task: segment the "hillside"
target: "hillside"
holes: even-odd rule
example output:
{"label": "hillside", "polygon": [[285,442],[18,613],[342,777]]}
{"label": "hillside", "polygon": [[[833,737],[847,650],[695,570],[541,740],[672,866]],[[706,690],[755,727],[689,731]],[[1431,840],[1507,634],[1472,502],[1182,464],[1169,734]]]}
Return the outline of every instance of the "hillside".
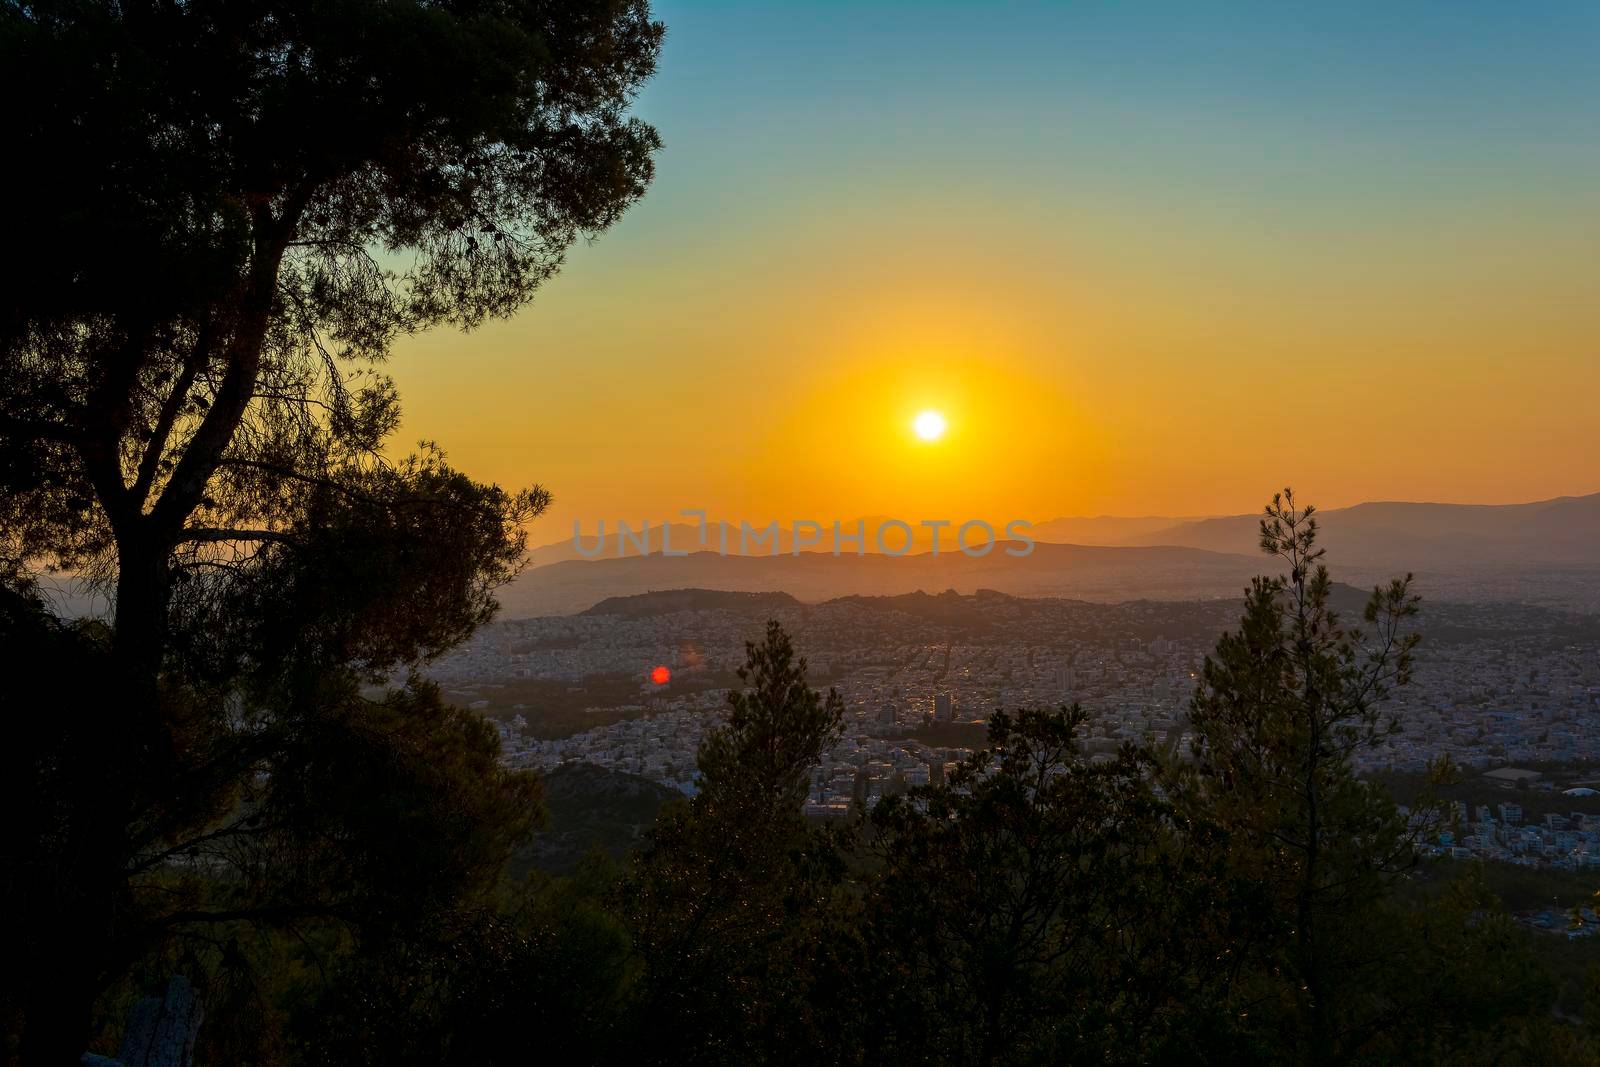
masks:
{"label": "hillside", "polygon": [[635,849],[663,806],[680,798],[679,792],[651,780],[585,763],[567,763],[543,775],[544,800],[549,818],[548,825],[516,856],[513,873],[519,875],[531,868],[554,874],[570,874],[587,855],[597,849],[617,859]]}
{"label": "hillside", "polygon": [[695,588],[649,591],[641,594],[610,597],[581,613],[587,615],[607,615],[639,618],[681,611],[729,610],[733,611],[768,612],[775,608],[795,606],[800,602],[785,592],[750,592]]}

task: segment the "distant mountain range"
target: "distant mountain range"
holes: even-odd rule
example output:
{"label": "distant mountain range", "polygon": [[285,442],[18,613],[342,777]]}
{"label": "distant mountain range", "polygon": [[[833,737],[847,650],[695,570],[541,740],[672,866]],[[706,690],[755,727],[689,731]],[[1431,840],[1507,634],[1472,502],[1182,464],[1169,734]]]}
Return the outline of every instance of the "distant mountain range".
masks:
{"label": "distant mountain range", "polygon": [[[669,545],[684,556],[662,556],[662,525],[651,524],[648,557],[631,540],[618,558],[616,526],[610,523],[603,545],[589,529],[582,546],[599,558],[582,557],[570,538],[532,550],[527,571],[500,592],[503,619],[571,613],[592,608],[609,598],[695,587],[732,593],[786,595],[808,603],[840,597],[990,589],[1018,596],[1057,596],[1099,601],[1236,597],[1252,575],[1275,570],[1258,552],[1258,516],[1240,515],[1210,518],[1122,517],[1059,518],[1035,524],[1028,532],[1037,544],[1028,557],[1008,556],[1004,541],[979,559],[957,551],[952,527],[941,530],[939,555],[931,553],[932,530],[911,524],[917,535],[908,554],[893,559],[877,553],[873,533],[883,519],[867,517],[866,555],[832,554],[832,523],[824,530],[822,544],[793,555],[792,531],[780,531],[776,556],[769,540],[741,555],[738,524],[728,528],[728,556],[719,555],[719,529],[712,524],[703,550],[697,524],[671,524]],[[1414,571],[1425,596],[1467,601],[1525,602],[1600,614],[1600,493],[1510,505],[1374,502],[1319,512],[1323,545],[1336,578],[1359,585]],[[68,576],[46,576],[42,583],[63,615],[103,612],[105,604]]]}
{"label": "distant mountain range", "polygon": [[880,596],[928,590],[973,593],[981,587],[1020,596],[1063,596],[1089,600],[1172,599],[1237,595],[1261,566],[1255,557],[1176,547],[1113,547],[1037,544],[1029,556],[1008,556],[1001,542],[985,557],[973,558],[959,552],[923,553],[895,558],[873,555],[802,553],[798,555],[725,556],[703,551],[683,557],[643,556],[558,562],[529,570],[500,592],[504,618],[582,611],[610,597],[690,587],[753,592],[781,591],[807,603],[851,595]]}
{"label": "distant mountain range", "polygon": [[[867,519],[867,554],[832,554],[831,523],[821,546],[793,554],[791,531],[780,531],[775,556],[768,541],[741,555],[739,526],[728,528],[729,556],[718,553],[718,527],[710,526],[707,549],[702,551],[696,524],[672,524],[669,537],[676,556],[662,556],[662,526],[651,526],[650,555],[641,556],[633,541],[619,559],[614,526],[601,546],[591,531],[583,546],[600,557],[582,558],[570,539],[533,550],[528,571],[500,593],[506,618],[585,611],[610,597],[692,587],[750,593],[783,592],[808,603],[840,597],[989,589],[1020,596],[1059,596],[1105,601],[1236,596],[1251,576],[1273,568],[1258,552],[1258,516],[1240,515],[1195,519],[1152,517],[1059,518],[1035,524],[1029,532],[1037,543],[1030,556],[1013,557],[1001,542],[986,556],[973,559],[954,549],[954,530],[943,529],[939,554],[930,553],[932,531],[919,527],[910,552],[896,559],[877,554],[872,533],[881,519]],[[1425,593],[1469,600],[1518,600],[1600,611],[1600,493],[1513,505],[1376,502],[1319,512],[1323,544],[1336,577],[1362,585],[1410,570],[1420,575]]]}
{"label": "distant mountain range", "polygon": [[[1332,555],[1360,565],[1419,567],[1419,560],[1483,563],[1600,565],[1600,493],[1519,504],[1497,505],[1397,502],[1374,502],[1319,511],[1324,543]],[[1032,524],[1026,533],[1038,542],[1106,547],[1175,546],[1249,555],[1256,552],[1259,514],[1212,517],[1062,517]],[[608,524],[602,539],[586,529],[580,554],[571,538],[538,547],[530,553],[529,567],[585,558],[608,559],[641,554],[638,526],[619,552],[616,524]],[[722,534],[714,521],[702,545],[696,523],[650,524],[648,554],[660,554],[665,542],[674,552],[719,551]],[[726,538],[729,555],[770,553],[772,541],[750,541],[742,552],[740,525],[728,523]],[[934,532],[908,519],[914,533],[910,554],[929,552]],[[866,517],[866,553],[879,553],[873,533],[884,518]],[[792,530],[779,527],[777,552],[788,555],[794,549]],[[802,551],[832,553],[832,523],[824,528],[821,546],[802,546]],[[939,533],[942,551],[955,549],[955,529],[947,526]],[[841,528],[850,533],[857,520],[849,520]]]}
{"label": "distant mountain range", "polygon": [[[1331,558],[1355,565],[1417,571],[1444,566],[1515,565],[1600,565],[1600,493],[1513,505],[1474,505],[1395,502],[1374,502],[1319,512],[1322,540]],[[1247,515],[1201,519],[1134,535],[1121,543],[1133,545],[1176,545],[1222,552],[1253,552],[1258,536],[1258,516]]]}

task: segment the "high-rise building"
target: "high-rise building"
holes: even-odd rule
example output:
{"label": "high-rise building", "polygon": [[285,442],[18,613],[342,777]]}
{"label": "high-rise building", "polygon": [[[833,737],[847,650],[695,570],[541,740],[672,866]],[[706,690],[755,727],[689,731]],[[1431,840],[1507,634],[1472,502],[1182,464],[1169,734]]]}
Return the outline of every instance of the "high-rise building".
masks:
{"label": "high-rise building", "polygon": [[952,695],[948,692],[942,692],[935,695],[934,706],[934,716],[937,721],[948,722],[953,720],[954,710]]}

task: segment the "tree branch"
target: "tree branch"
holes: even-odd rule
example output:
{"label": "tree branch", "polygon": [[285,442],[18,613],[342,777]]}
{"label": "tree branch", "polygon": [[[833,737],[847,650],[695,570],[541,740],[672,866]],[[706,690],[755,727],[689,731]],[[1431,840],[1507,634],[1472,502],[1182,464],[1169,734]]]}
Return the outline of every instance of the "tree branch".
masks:
{"label": "tree branch", "polygon": [[184,363],[177,380],[163,405],[142,458],[131,492],[133,499],[142,507],[158,469],[168,437],[197,374],[209,357],[213,332],[209,322],[201,330],[194,346]]}

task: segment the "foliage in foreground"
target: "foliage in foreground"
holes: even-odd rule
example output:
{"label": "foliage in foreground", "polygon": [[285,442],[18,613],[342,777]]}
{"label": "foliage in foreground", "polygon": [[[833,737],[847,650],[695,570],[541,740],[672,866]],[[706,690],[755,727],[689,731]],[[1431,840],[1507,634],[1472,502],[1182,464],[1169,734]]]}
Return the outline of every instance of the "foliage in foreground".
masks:
{"label": "foliage in foreground", "polygon": [[[304,1056],[373,1014],[340,991],[377,973],[412,975],[387,1003],[462,1006],[461,986],[436,977],[456,953],[489,959],[499,943],[503,868],[539,817],[537,782],[499,767],[493,732],[413,677],[418,666],[461,641],[494,613],[493,590],[522,563],[526,523],[549,504],[546,491],[480,484],[450,467],[436,447],[395,458],[398,396],[379,366],[399,338],[443,324],[467,329],[525,306],[575,241],[604,232],[646,189],[660,139],[629,107],[654,65],[664,31],[643,0],[145,3],[0,2],[0,137],[22,165],[5,171],[13,212],[0,289],[0,640],[14,659],[0,709],[14,731],[0,751],[7,815],[0,832],[0,1017],[6,1057],[42,1064],[73,1063],[142,976],[175,967],[206,978],[212,1001],[205,1056],[222,1063]],[[107,593],[113,616],[105,625],[65,625],[45,611],[29,578],[40,567],[63,568]],[[392,1012],[388,1035],[418,1030]]]}
{"label": "foliage in foreground", "polygon": [[[101,1040],[115,1044],[114,1021],[136,991],[177,970],[196,976],[208,995],[199,1062],[492,1064],[526,1060],[532,1041],[557,1062],[1010,1064],[1060,1062],[1593,1063],[1594,1039],[1551,1016],[1554,988],[1520,932],[1474,876],[1419,891],[1409,826],[1386,797],[1355,779],[1349,756],[1384,731],[1383,688],[1404,683],[1413,600],[1403,583],[1376,590],[1367,620],[1376,637],[1345,628],[1328,608],[1311,517],[1285,498],[1268,510],[1268,547],[1287,557],[1289,574],[1253,585],[1240,629],[1222,638],[1193,700],[1193,758],[1171,762],[1134,744],[1107,758],[1085,754],[1082,708],[997,712],[986,745],[942,780],[890,796],[843,824],[809,822],[801,812],[811,772],[839,732],[841,699],[808,687],[804,661],[775,622],[750,652],[723,722],[701,748],[699,794],[661,814],[646,846],[619,866],[596,854],[572,877],[507,882],[506,865],[537,817],[535,783],[498,770],[493,734],[419,683],[373,697],[335,671],[291,672],[282,689],[260,772],[227,794],[212,840],[152,850],[125,903],[155,928],[98,1000]],[[69,754],[93,738],[70,717],[32,719],[30,778],[5,779],[34,833],[96,789]],[[97,628],[56,624],[20,595],[7,597],[7,629],[35,664],[71,671],[107,653]],[[37,900],[9,913],[8,937],[48,962],[84,941],[66,905]],[[9,872],[12,893],[62,883],[43,849]],[[16,985],[7,1011],[35,1010]]]}

